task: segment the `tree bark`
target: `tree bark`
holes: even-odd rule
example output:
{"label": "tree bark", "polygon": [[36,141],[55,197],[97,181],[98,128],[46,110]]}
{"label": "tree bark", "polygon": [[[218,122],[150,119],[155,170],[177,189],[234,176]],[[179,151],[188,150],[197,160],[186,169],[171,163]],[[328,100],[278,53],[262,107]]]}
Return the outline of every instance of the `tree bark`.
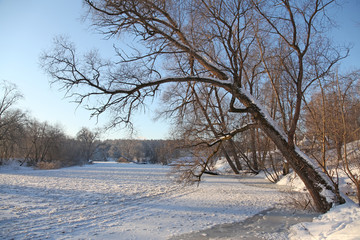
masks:
{"label": "tree bark", "polygon": [[251,135],[250,142],[250,146],[252,154],[253,165],[253,169],[256,171],[258,171],[259,170],[258,165],[257,155],[256,142],[256,138],[255,127],[254,129],[250,129],[250,137]]}
{"label": "tree bark", "polygon": [[358,204],[360,207],[360,182],[356,183],[355,183],[357,191],[357,196]]}
{"label": "tree bark", "polygon": [[221,149],[223,153],[224,154],[227,161],[229,165],[235,174],[239,174],[239,171],[238,170],[232,161],[225,148],[222,145]]}
{"label": "tree bark", "polygon": [[245,106],[250,109],[254,119],[258,122],[260,127],[274,143],[288,162],[304,183],[310,194],[318,211],[325,213],[332,207],[333,203],[338,204],[345,203],[345,200],[338,194],[336,192],[328,177],[322,172],[320,166],[314,161],[310,159],[296,147],[293,143],[289,144],[287,137],[285,134],[272,120],[265,110],[261,108],[260,104],[257,103],[250,94],[241,89],[232,92]]}
{"label": "tree bark", "polygon": [[237,154],[237,153],[234,141],[231,139],[227,140],[229,141],[229,145],[231,153],[233,156],[236,166],[238,170],[242,170],[242,168],[239,157]]}

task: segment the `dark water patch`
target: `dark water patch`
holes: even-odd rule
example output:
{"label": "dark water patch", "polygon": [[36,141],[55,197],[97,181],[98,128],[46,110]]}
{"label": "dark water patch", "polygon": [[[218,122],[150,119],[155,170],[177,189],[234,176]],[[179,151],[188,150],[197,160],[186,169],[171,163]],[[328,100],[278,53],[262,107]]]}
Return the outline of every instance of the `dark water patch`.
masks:
{"label": "dark water patch", "polygon": [[302,222],[311,222],[313,218],[319,216],[319,214],[314,212],[302,211],[291,209],[282,209],[273,208],[263,211],[252,217],[248,218],[241,222],[235,223],[215,225],[212,228],[196,232],[188,233],[170,238],[170,240],[207,240],[211,239],[214,240],[248,239],[254,240],[263,239],[275,239],[277,240],[288,239],[289,231],[290,226]]}

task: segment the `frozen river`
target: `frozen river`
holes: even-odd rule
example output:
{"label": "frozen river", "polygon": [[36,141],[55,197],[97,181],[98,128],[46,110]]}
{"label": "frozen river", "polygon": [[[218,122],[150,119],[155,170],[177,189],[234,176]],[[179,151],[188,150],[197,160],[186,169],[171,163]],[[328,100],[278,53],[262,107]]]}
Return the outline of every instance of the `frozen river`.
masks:
{"label": "frozen river", "polygon": [[[92,165],[51,170],[36,170],[20,167],[16,168],[0,167],[0,239],[141,239],[166,239],[188,233],[207,229],[220,224],[240,222],[275,206],[280,207],[286,196],[274,188],[261,188],[240,183],[239,179],[233,177],[207,176],[199,187],[195,186],[184,187],[175,183],[169,173],[169,167],[157,165],[120,164],[112,162],[98,162]],[[278,239],[285,234],[275,235]]]}

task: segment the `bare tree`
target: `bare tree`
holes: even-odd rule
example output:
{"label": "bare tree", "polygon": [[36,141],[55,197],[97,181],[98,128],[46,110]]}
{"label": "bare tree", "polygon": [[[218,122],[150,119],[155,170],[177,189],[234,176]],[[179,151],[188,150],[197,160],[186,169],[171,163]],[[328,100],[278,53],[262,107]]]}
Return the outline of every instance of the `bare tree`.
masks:
{"label": "bare tree", "polygon": [[88,163],[91,159],[97,147],[96,142],[99,136],[99,132],[97,131],[92,131],[85,127],[84,127],[77,133],[76,138],[79,142],[81,146],[81,148],[83,163]]}
{"label": "bare tree", "polygon": [[[306,107],[305,116],[307,132],[307,136],[321,145],[322,152],[321,161],[322,166],[326,169],[326,161],[327,157],[325,156],[326,150],[332,148],[336,149],[338,161],[342,159],[342,149],[344,142],[351,142],[358,139],[357,138],[360,125],[358,118],[359,118],[359,93],[357,93],[357,87],[359,75],[359,71],[354,71],[349,74],[344,75],[332,74],[326,82],[325,84],[319,83],[320,92],[314,92],[311,98],[311,101],[307,103]],[[346,123],[346,128],[342,127],[344,120]]]}
{"label": "bare tree", "polygon": [[16,86],[16,85],[6,81],[2,81],[0,84],[1,92],[2,90],[2,95],[0,101],[0,117],[4,115],[15,103],[22,98],[22,95],[18,90]]}
{"label": "bare tree", "polygon": [[[347,143],[356,140],[360,140],[359,138],[360,126],[359,121],[360,115],[355,114],[359,112],[360,106],[359,89],[355,90],[356,87],[359,83],[360,72],[354,72],[341,79],[346,81],[341,85],[338,75],[336,79],[337,95],[339,101],[337,102],[341,118],[341,128],[343,132],[342,136],[343,152],[342,158],[343,162],[344,170],[348,177],[354,184],[356,188],[357,198],[359,206],[360,204],[360,187],[359,158],[359,154],[353,154],[352,160],[351,158],[348,149]],[[353,148],[355,147],[352,151],[356,151],[356,147],[356,144]]]}
{"label": "bare tree", "polygon": [[[340,60],[347,55],[348,50],[344,49],[345,54],[341,56],[339,48],[334,48],[330,40],[324,37],[321,33],[327,27],[326,23],[329,19],[327,15],[326,9],[336,1],[331,0],[327,1],[293,1],[279,0],[277,1],[256,1],[255,7],[260,15],[265,21],[265,25],[260,26],[260,34],[264,34],[268,39],[274,37],[280,39],[277,41],[265,41],[261,36],[257,36],[257,40],[263,64],[273,91],[276,97],[277,108],[280,114],[282,126],[288,138],[289,144],[295,144],[295,138],[301,111],[303,98],[306,92],[312,84],[328,74],[331,68]],[[275,33],[269,35],[269,31]]]}
{"label": "bare tree", "polygon": [[[311,195],[318,210],[325,213],[335,203],[343,203],[344,199],[337,193],[328,178],[320,171],[317,163],[306,156],[295,145],[295,133],[300,115],[302,97],[307,88],[320,76],[324,75],[341,57],[335,48],[319,49],[316,44],[321,35],[322,17],[325,10],[333,1],[316,0],[312,1],[206,1],[202,0],[172,1],[161,0],[157,1],[144,0],[134,1],[93,1],[85,0],[96,27],[109,37],[115,37],[126,32],[134,36],[145,45],[149,52],[129,58],[119,50],[117,52],[121,58],[118,64],[102,60],[95,51],[87,55],[84,59],[78,58],[74,46],[65,41],[56,41],[54,50],[44,54],[42,58],[43,66],[54,80],[63,84],[63,88],[80,103],[89,98],[98,97],[102,100],[101,104],[87,107],[96,115],[108,110],[115,112],[114,124],[129,123],[133,112],[143,106],[145,99],[152,97],[158,92],[160,85],[172,82],[181,83],[189,82],[209,84],[222,89],[231,95],[228,109],[237,114],[251,114],[252,118],[249,125],[238,126],[214,141],[215,144],[228,139],[256,124],[273,142],[305,184]],[[244,66],[256,64],[260,61],[246,61],[246,55],[239,55],[249,53],[252,45],[240,46],[238,40],[244,39],[251,44],[254,34],[261,26],[261,31],[266,32],[269,40],[275,43],[281,42],[285,47],[285,56],[282,60],[288,77],[292,82],[295,99],[294,111],[287,132],[278,126],[263,107],[246,88],[246,80],[241,77],[244,73]],[[168,70],[168,77],[162,77],[157,68],[158,61],[175,57],[185,59],[198,69],[198,75],[181,75],[179,69]]]}
{"label": "bare tree", "polygon": [[22,141],[24,134],[24,130],[25,114],[19,110],[10,110],[3,114],[0,120],[0,165],[3,160],[7,160],[11,158],[18,158],[20,155],[20,149]]}
{"label": "bare tree", "polygon": [[[360,186],[356,172],[358,170],[356,144],[354,141],[359,140],[360,122],[360,96],[358,91],[359,75],[359,71],[354,71],[345,75],[341,75],[334,73],[327,82],[325,86],[320,85],[321,92],[315,92],[312,97],[311,101],[307,104],[306,117],[307,136],[313,139],[316,147],[321,148],[321,155],[317,156],[316,151],[313,157],[318,160],[322,167],[325,173],[332,177],[335,187],[338,187],[339,182],[338,175],[339,170],[343,169],[354,184],[357,190],[359,199],[359,192]],[[352,154],[349,153],[347,144],[352,142],[353,147],[351,148]],[[329,155],[328,150],[333,150]],[[322,112],[317,110],[322,108]]]}
{"label": "bare tree", "polygon": [[15,85],[6,81],[2,81],[0,84],[1,91],[0,104],[0,166],[2,161],[10,158],[15,156],[15,150],[17,150],[21,137],[23,133],[23,123],[25,118],[25,114],[19,110],[11,109],[17,101],[23,97]]}
{"label": "bare tree", "polygon": [[63,134],[60,128],[52,126],[45,122],[42,123],[36,120],[28,120],[25,127],[25,139],[23,148],[25,149],[24,157],[28,165],[32,166],[36,166],[42,162],[50,162],[59,159],[54,159],[58,150],[59,140],[63,138]]}
{"label": "bare tree", "polygon": [[[224,98],[226,98],[226,92],[222,94],[219,88],[204,84],[196,86],[190,83],[183,86],[171,87],[164,93],[162,98],[164,110],[160,113],[160,117],[168,118],[174,118],[173,123],[176,127],[177,131],[177,138],[184,139],[191,145],[198,145],[202,143],[208,143],[211,139],[220,137],[229,131],[228,129],[234,121],[226,108]],[[225,141],[220,148],[221,153],[226,159],[233,172],[239,175],[239,170],[243,170],[238,156],[236,150],[234,140],[230,139]]]}

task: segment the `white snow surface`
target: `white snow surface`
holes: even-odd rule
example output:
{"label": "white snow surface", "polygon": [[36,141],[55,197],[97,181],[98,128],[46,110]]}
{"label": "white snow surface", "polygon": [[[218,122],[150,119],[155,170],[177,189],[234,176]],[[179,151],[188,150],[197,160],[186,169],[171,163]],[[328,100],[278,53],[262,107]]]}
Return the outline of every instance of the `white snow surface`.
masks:
{"label": "white snow surface", "polygon": [[0,167],[0,239],[152,239],[166,239],[172,236],[208,228],[214,225],[224,223],[239,222],[282,201],[282,195],[275,189],[261,189],[261,195],[256,187],[240,184],[238,179],[231,177],[208,176],[199,186],[184,187],[175,183],[168,174],[169,167],[154,165],[122,164],[111,162],[98,162],[94,164],[81,167],[73,167],[54,170],[35,170],[28,168],[18,168]]}
{"label": "white snow surface", "polygon": [[[233,176],[207,176],[199,186],[184,187],[175,183],[169,174],[169,167],[157,165],[121,164],[113,162],[97,162],[94,164],[81,167],[73,167],[54,170],[34,170],[30,168],[9,166],[0,167],[0,239],[168,239],[169,237],[209,228],[218,224],[240,222],[264,210],[274,207],[285,201],[287,194],[273,188],[251,186],[243,183]],[[311,223],[301,223],[291,227],[290,239],[360,239],[360,207],[349,203],[335,208],[317,218]]]}
{"label": "white snow surface", "polygon": [[[330,211],[316,218],[314,218],[312,222],[300,223],[295,225],[290,228],[290,233],[289,238],[293,240],[326,240],[324,239],[333,240],[360,240],[360,207],[345,196],[344,196],[347,200],[346,204],[333,207]],[[276,185],[284,185],[289,186],[294,190],[300,192],[305,192],[307,191],[304,184],[296,174],[291,173],[281,179]],[[340,176],[340,190],[345,194],[351,192],[349,189],[349,180],[343,172]]]}
{"label": "white snow surface", "polygon": [[297,224],[291,227],[290,232],[289,238],[295,240],[301,239],[302,240],[324,239],[331,240],[360,240],[360,207],[352,203],[347,203],[342,205],[337,206],[332,209],[327,213],[316,218],[310,223],[303,223]]}

